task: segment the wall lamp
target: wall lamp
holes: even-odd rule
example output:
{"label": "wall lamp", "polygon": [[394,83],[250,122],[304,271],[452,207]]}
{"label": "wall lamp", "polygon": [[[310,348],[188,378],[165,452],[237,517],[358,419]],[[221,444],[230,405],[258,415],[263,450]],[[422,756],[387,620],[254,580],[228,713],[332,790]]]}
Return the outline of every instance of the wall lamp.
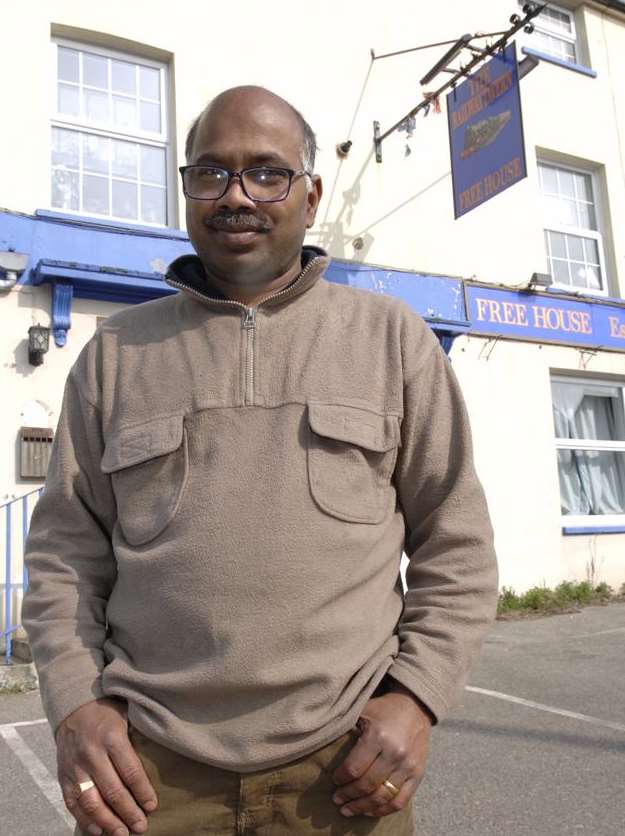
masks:
{"label": "wall lamp", "polygon": [[29,327],[28,334],[28,349],[29,363],[34,366],[38,366],[43,364],[43,355],[48,352],[49,346],[50,329],[39,325]]}
{"label": "wall lamp", "polygon": [[519,80],[523,78],[533,70],[540,64],[540,60],[533,55],[528,54],[522,61],[518,62],[518,76]]}
{"label": "wall lamp", "polygon": [[551,275],[546,273],[533,273],[530,279],[528,284],[528,288],[544,287],[545,288],[551,287],[553,283],[553,279]]}
{"label": "wall lamp", "polygon": [[9,290],[15,286],[19,277],[25,270],[28,260],[28,255],[16,252],[12,250],[0,252],[0,273],[5,274],[0,279],[0,290]]}
{"label": "wall lamp", "polygon": [[336,152],[339,158],[344,158],[348,155],[351,148],[353,144],[351,140],[346,141],[336,145]]}

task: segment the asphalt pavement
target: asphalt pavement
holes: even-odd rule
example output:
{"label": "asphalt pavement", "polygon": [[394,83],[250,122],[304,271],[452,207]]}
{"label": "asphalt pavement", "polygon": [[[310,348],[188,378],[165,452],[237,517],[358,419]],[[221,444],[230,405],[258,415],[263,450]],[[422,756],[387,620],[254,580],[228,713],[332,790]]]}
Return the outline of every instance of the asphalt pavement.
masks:
{"label": "asphalt pavement", "polygon": [[[625,604],[614,603],[606,607],[589,607],[579,613],[512,622],[498,622],[486,642],[479,664],[473,672],[461,703],[433,733],[428,772],[414,799],[419,836],[625,836]],[[7,836],[66,836],[73,832],[55,780],[54,742],[43,715],[38,692],[0,696],[0,835]]]}

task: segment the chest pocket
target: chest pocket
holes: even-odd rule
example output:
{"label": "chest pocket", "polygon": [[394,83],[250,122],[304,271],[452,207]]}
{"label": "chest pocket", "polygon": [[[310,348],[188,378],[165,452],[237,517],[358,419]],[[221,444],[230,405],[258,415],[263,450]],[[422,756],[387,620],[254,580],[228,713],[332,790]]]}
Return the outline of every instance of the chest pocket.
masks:
{"label": "chest pocket", "polygon": [[317,505],[328,514],[346,521],[374,524],[380,523],[384,519],[394,495],[390,483],[396,460],[400,437],[399,420],[396,416],[380,415],[353,406],[309,403],[308,408],[308,471],[310,490]]}
{"label": "chest pocket", "polygon": [[147,543],[161,534],[173,519],[179,507],[186,485],[189,469],[187,439],[184,424],[184,416],[178,415],[154,419],[134,427],[120,429],[107,440],[101,466],[102,472],[110,474],[117,505],[118,520],[123,534],[128,543],[137,546]]}

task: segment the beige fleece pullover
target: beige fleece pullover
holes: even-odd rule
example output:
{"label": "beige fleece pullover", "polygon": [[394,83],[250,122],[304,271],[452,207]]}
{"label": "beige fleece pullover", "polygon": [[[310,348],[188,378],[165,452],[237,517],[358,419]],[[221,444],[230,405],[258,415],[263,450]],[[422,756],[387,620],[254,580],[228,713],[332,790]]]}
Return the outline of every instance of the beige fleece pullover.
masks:
{"label": "beige fleece pullover", "polygon": [[[53,729],[73,710],[97,697],[114,696],[128,700],[130,721],[145,735],[190,758],[246,773],[297,759],[338,737],[355,724],[364,705],[386,672],[412,691],[440,720],[458,693],[494,614],[497,591],[496,565],[485,498],[473,468],[469,426],[460,390],[448,360],[425,322],[398,299],[329,282],[322,277],[329,260],[310,248],[303,251],[304,270],[292,285],[252,309],[210,293],[198,258],[186,255],[172,264],[167,280],[183,291],[112,315],[85,347],[68,378],[46,486],[33,517],[26,551],[30,583],[22,611],[39,674],[44,706]],[[410,558],[405,600],[399,575],[402,548]]]}

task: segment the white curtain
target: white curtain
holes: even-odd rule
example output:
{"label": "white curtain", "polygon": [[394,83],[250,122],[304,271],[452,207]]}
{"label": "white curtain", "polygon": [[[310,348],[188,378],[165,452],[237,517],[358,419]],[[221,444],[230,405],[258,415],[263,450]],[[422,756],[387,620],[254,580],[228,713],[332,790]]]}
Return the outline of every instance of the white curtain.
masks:
{"label": "white curtain", "polygon": [[[625,514],[625,453],[607,451],[558,450],[562,514],[592,515]],[[558,438],[581,439],[616,440],[619,436],[614,407],[618,396],[589,395],[587,386],[552,382],[555,431]]]}

